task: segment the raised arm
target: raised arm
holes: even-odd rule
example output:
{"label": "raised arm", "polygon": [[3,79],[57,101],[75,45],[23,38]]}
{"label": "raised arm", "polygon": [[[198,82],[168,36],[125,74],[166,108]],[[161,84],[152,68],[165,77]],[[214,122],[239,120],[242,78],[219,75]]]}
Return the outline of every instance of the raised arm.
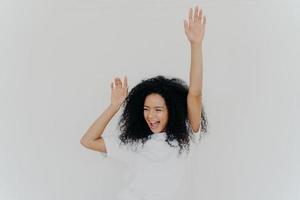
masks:
{"label": "raised arm", "polygon": [[202,49],[202,43],[204,36],[206,20],[206,16],[202,17],[202,10],[197,5],[193,15],[193,10],[194,9],[190,8],[189,13],[189,17],[188,21],[184,20],[185,33],[190,43],[191,51],[191,59],[190,74],[189,87],[189,91],[187,99],[188,109],[188,116],[193,132],[198,132],[201,122],[202,95],[203,70]]}
{"label": "raised arm", "polygon": [[111,103],[106,109],[89,128],[86,132],[82,137],[80,141],[81,144],[87,148],[97,151],[104,152],[106,152],[106,150],[104,142],[102,138],[101,137],[105,128],[109,122],[112,118],[118,111],[126,97],[128,93],[128,88],[127,79],[125,76],[124,80],[124,84],[122,86],[122,82],[119,78],[115,78],[115,87],[113,83],[111,83]]}

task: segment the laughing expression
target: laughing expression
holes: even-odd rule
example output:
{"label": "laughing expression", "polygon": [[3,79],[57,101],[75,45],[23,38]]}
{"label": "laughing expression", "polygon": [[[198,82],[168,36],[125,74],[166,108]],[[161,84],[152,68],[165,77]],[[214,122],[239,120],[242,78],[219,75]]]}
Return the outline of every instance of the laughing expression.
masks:
{"label": "laughing expression", "polygon": [[144,104],[144,118],[150,129],[153,133],[157,133],[164,132],[168,121],[168,111],[164,98],[158,94],[154,93],[152,93],[146,97]]}

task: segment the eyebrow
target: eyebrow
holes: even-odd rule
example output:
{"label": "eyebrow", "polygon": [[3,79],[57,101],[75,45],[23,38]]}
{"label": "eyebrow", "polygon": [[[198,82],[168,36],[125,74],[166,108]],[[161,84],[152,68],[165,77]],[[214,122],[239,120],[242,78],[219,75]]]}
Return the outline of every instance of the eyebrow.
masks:
{"label": "eyebrow", "polygon": [[[165,108],[161,106],[160,106],[156,106],[153,108]],[[143,107],[148,107],[149,109],[149,106],[145,106]]]}

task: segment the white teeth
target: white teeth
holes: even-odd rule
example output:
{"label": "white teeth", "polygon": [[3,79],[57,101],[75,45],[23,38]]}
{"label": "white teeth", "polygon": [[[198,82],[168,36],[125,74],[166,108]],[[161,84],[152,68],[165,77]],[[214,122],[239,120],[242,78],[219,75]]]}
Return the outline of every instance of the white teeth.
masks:
{"label": "white teeth", "polygon": [[157,127],[159,123],[160,122],[156,122],[152,123],[150,121],[150,126],[153,127]]}

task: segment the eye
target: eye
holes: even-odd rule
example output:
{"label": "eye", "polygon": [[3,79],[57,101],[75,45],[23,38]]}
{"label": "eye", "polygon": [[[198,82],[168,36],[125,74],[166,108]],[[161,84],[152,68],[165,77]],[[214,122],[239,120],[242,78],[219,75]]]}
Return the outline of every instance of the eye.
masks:
{"label": "eye", "polygon": [[161,109],[157,109],[156,111],[163,111]]}

